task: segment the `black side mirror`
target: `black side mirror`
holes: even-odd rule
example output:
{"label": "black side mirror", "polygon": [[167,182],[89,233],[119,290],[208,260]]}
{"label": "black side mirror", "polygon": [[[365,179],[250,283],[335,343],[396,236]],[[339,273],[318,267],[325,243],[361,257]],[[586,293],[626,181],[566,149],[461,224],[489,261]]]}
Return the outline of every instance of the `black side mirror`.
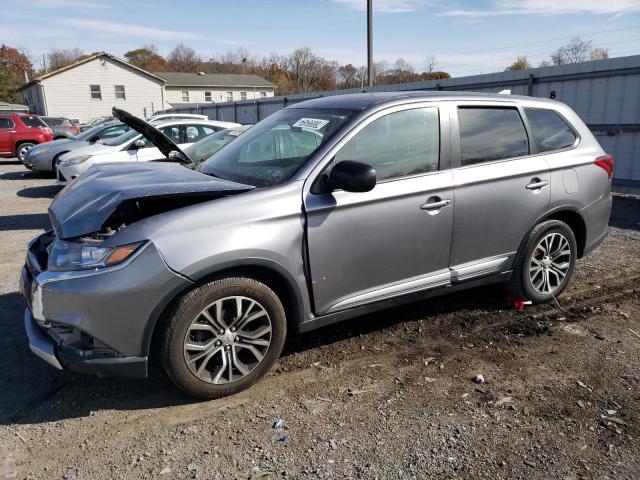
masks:
{"label": "black side mirror", "polygon": [[328,180],[328,186],[333,190],[340,189],[350,192],[366,192],[372,190],[376,184],[376,173],[374,168],[367,164],[355,161],[345,160],[337,163],[331,171]]}
{"label": "black side mirror", "polygon": [[95,142],[100,139],[99,138],[98,136],[93,136],[87,141],[91,144],[95,143]]}

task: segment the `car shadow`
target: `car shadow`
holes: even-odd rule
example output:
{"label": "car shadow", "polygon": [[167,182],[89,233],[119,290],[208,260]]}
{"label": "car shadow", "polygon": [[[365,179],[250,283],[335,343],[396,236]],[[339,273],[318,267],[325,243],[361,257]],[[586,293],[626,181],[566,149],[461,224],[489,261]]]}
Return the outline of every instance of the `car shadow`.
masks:
{"label": "car shadow", "polygon": [[21,165],[22,163],[19,159],[15,158],[10,158],[12,159],[1,159],[0,164],[1,165]]}
{"label": "car shadow", "polygon": [[8,215],[0,215],[0,231],[32,230],[36,230],[40,229],[45,230],[51,230],[51,225],[50,220],[48,215],[44,213],[39,214],[30,214]]}
{"label": "car shadow", "polygon": [[610,218],[609,225],[614,227],[623,229],[640,230],[640,197],[622,196],[617,196],[613,198],[613,204]]}
{"label": "car shadow", "polygon": [[51,179],[53,174],[45,172],[33,171],[25,169],[24,171],[16,171],[6,172],[0,175],[0,179],[5,180],[14,180],[37,179]]}
{"label": "car shadow", "polygon": [[[151,364],[149,379],[135,379],[101,378],[57,370],[38,358],[29,351],[23,327],[24,302],[17,292],[0,296],[0,307],[5,314],[0,319],[0,388],[9,393],[0,396],[0,425],[46,423],[65,419],[89,416],[93,412],[103,410],[143,410],[203,402],[185,395],[174,386],[158,365]],[[507,308],[504,292],[500,287],[491,286],[426,300],[362,316],[291,339],[285,346],[283,357],[366,334],[408,321],[466,308],[470,306],[490,311]]]}
{"label": "car shadow", "polygon": [[52,198],[65,187],[62,185],[47,185],[45,186],[29,187],[19,190],[17,193],[18,196],[26,198]]}

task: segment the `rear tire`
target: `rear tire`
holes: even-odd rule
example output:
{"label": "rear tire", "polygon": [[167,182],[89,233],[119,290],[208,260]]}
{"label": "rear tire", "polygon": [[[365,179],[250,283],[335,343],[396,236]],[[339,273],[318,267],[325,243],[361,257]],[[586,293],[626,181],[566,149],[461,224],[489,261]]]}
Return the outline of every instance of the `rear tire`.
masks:
{"label": "rear tire", "polygon": [[266,285],[251,278],[233,277],[212,281],[187,292],[165,313],[160,333],[160,355],[162,364],[169,377],[178,387],[191,396],[209,399],[235,394],[249,387],[262,378],[278,359],[283,347],[286,335],[286,318],[283,306],[276,294]]}
{"label": "rear tire", "polygon": [[572,229],[566,224],[557,220],[549,220],[536,225],[524,240],[516,256],[514,264],[514,271],[508,288],[513,295],[524,299],[531,300],[534,304],[546,302],[561,294],[566,287],[572,276],[577,256],[577,245]]}

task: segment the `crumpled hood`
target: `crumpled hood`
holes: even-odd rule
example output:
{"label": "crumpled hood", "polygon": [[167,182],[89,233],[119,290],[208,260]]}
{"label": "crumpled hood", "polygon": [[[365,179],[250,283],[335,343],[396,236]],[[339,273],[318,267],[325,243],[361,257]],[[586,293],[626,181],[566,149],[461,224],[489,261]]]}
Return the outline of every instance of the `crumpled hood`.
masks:
{"label": "crumpled hood", "polygon": [[150,200],[183,197],[218,197],[250,190],[255,187],[220,179],[196,172],[178,164],[168,163],[146,163],[109,164],[94,165],[88,172],[68,184],[55,198],[49,208],[49,214],[57,237],[63,239],[78,237],[99,231],[120,204],[126,201],[139,200]]}

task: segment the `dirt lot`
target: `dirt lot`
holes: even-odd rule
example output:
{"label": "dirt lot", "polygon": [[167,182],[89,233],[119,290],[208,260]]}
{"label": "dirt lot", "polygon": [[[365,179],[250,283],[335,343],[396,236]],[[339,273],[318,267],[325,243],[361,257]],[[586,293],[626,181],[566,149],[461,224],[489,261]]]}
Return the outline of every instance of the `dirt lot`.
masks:
{"label": "dirt lot", "polygon": [[[17,279],[27,241],[48,226],[46,207],[57,190],[51,179],[28,173],[18,163],[0,161],[0,463],[0,477],[36,479],[307,478],[353,479],[430,478],[640,478],[640,335],[640,294],[640,202],[630,198],[616,198],[609,237],[593,255],[579,262],[572,285],[556,304],[526,308],[522,313],[510,309],[500,287],[483,288],[369,315],[292,340],[273,372],[256,387],[228,399],[196,403],[177,392],[159,370],[148,381],[104,380],[54,370],[29,353],[22,325],[23,304],[17,293]],[[483,374],[487,383],[477,384],[470,379],[477,374]],[[284,422],[280,432],[271,427],[277,418]]]}

